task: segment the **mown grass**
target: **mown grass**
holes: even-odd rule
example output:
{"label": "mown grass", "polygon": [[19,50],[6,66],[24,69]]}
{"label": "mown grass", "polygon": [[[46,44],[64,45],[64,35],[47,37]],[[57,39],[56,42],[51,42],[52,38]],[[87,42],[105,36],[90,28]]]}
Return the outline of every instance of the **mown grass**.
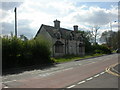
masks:
{"label": "mown grass", "polygon": [[88,58],[100,56],[105,55],[103,54],[94,54],[90,55],[80,56],[69,55],[58,58],[50,58],[57,63],[69,62],[70,61],[79,60]]}

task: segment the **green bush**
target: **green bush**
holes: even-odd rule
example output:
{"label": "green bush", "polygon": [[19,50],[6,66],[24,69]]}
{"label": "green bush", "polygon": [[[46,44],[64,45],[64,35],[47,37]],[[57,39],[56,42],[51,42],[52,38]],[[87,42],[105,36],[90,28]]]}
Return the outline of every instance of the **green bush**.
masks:
{"label": "green bush", "polygon": [[17,65],[19,61],[19,57],[21,56],[22,44],[23,44],[21,40],[16,38],[16,37],[11,38],[5,37],[3,38],[2,39],[2,62],[3,66],[2,64],[3,68],[8,67],[9,68],[13,67],[17,67],[19,65]]}
{"label": "green bush", "polygon": [[46,41],[48,40],[45,40],[42,38],[35,39],[24,41],[18,38],[14,37],[8,38],[9,37],[5,37],[3,38],[2,39],[2,68],[5,69],[12,68],[21,67],[33,65],[40,64],[45,64],[52,63],[51,59],[50,58],[51,51],[50,53],[50,47],[49,42]]}
{"label": "green bush", "polygon": [[101,50],[95,50],[94,53],[102,54],[104,52]]}
{"label": "green bush", "polygon": [[103,45],[93,45],[92,48],[94,54],[97,53],[110,54],[113,52],[107,47]]}

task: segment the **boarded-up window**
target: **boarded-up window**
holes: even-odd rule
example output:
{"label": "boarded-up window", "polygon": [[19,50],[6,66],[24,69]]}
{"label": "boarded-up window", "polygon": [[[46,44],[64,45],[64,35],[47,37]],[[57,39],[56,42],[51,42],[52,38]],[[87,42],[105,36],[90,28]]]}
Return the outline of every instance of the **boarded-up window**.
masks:
{"label": "boarded-up window", "polygon": [[55,53],[63,53],[63,46],[64,44],[60,41],[56,41],[55,46]]}
{"label": "boarded-up window", "polygon": [[82,47],[79,47],[79,53],[82,53]]}
{"label": "boarded-up window", "polygon": [[55,53],[63,53],[63,45],[55,45]]}
{"label": "boarded-up window", "polygon": [[79,43],[79,53],[82,53],[83,52],[82,47],[85,45],[82,43],[83,42]]}

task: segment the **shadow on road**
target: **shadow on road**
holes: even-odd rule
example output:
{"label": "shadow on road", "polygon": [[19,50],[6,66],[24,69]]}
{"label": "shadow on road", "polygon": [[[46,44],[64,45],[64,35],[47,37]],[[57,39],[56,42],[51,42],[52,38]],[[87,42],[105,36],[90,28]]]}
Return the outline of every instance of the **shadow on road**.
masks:
{"label": "shadow on road", "polygon": [[15,68],[4,70],[2,70],[2,74],[3,76],[15,74],[19,74],[24,72],[27,71],[37,70],[41,70],[48,69],[49,67],[49,69],[53,67],[58,67],[54,64],[46,64],[44,65],[37,65],[25,67],[19,68]]}

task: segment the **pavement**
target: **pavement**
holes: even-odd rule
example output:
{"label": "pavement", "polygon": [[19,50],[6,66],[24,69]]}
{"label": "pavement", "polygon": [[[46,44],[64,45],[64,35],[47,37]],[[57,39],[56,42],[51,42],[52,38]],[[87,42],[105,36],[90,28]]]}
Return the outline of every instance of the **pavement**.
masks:
{"label": "pavement", "polygon": [[[71,87],[69,88],[79,87],[79,86],[76,86],[76,83],[80,83],[79,84],[84,82],[84,80],[90,81],[92,82],[94,87],[97,85],[101,85],[100,87],[103,88],[101,87],[109,88],[113,87],[118,88],[118,80],[116,76],[111,75],[107,73],[106,73],[105,69],[110,66],[116,64],[118,61],[118,54],[110,54],[112,55],[108,55],[100,57],[83,60],[79,60],[66,63],[58,64],[55,65],[47,68],[41,69],[36,69],[27,71],[27,70],[23,72],[15,74],[10,74],[2,76],[2,88],[66,88]],[[111,81],[112,83],[107,85],[106,83],[106,85],[102,82],[104,82],[108,83]],[[100,75],[101,75],[99,78],[97,77]],[[87,87],[90,87],[88,86],[84,85]],[[85,86],[81,86],[80,87],[84,87]],[[96,81],[91,81],[94,80],[95,80]],[[92,86],[92,84],[89,85]],[[97,84],[96,82],[97,80]],[[88,83],[87,81],[86,83]],[[82,83],[81,85],[83,85]],[[103,83],[104,85],[102,85]],[[93,78],[94,76],[94,79]],[[75,87],[74,85],[75,84]],[[72,85],[74,86],[71,86]]]}

